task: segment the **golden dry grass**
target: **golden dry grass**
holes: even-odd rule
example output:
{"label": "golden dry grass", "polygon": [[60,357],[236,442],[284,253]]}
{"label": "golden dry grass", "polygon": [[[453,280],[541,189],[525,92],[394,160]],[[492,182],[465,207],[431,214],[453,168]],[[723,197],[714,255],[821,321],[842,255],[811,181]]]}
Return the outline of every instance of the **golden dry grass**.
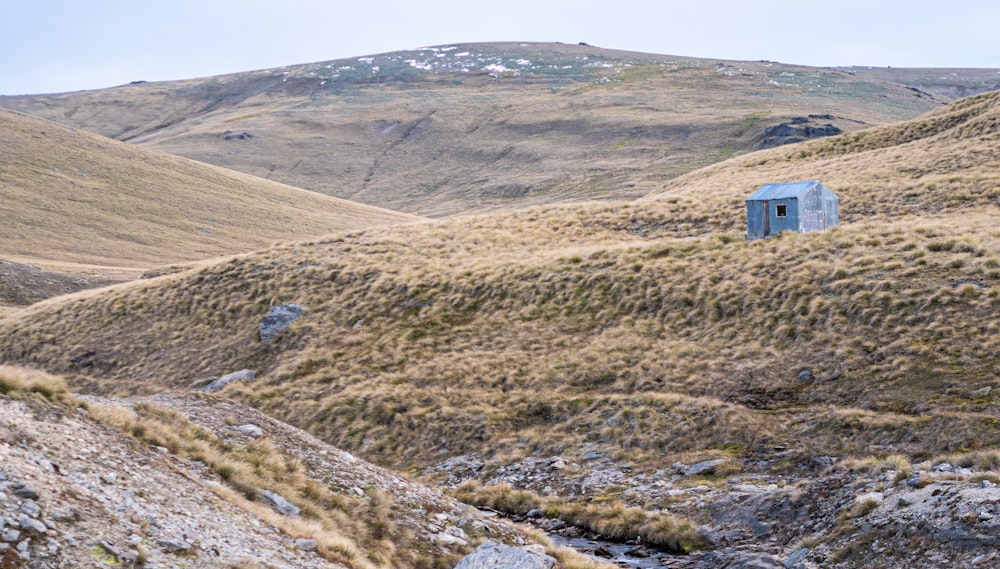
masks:
{"label": "golden dry grass", "polygon": [[37,394],[49,400],[65,400],[69,398],[67,385],[63,378],[34,369],[17,366],[0,365],[0,393],[8,397],[19,398],[33,394]]}
{"label": "golden dry grass", "polygon": [[0,162],[0,258],[40,264],[60,272],[102,272],[101,265],[134,271],[163,264],[197,260],[265,247],[279,239],[297,239],[334,232],[414,221],[415,217],[330,198],[239,173],[135,147],[9,111],[0,111],[0,144],[4,149]]}
{"label": "golden dry grass", "polygon": [[[540,208],[500,216],[459,218],[400,229],[386,229],[290,244],[157,279],[36,305],[0,321],[0,358],[70,374],[76,386],[105,393],[193,388],[227,372],[250,366],[261,374],[258,382],[229,388],[228,393],[370,459],[399,468],[422,467],[453,455],[474,451],[504,461],[531,454],[576,456],[591,447],[650,471],[681,457],[768,456],[776,444],[792,449],[792,456],[881,457],[887,445],[916,461],[944,454],[995,449],[998,409],[995,402],[1000,296],[1000,212],[994,203],[999,94],[987,94],[897,127],[753,155],[685,177],[659,196],[634,204],[596,204]],[[842,175],[827,184],[842,195],[844,226],[823,234],[790,234],[757,243],[742,240],[740,204],[750,180],[816,172]],[[290,301],[308,306],[305,316],[270,346],[257,341],[257,324],[271,306]],[[945,192],[915,180],[912,195],[899,194],[899,171],[937,165],[933,180],[955,178]],[[865,199],[887,213],[864,218]],[[807,368],[816,381],[796,379]],[[82,364],[71,359],[93,352]],[[975,163],[961,159],[976,151]]]}
{"label": "golden dry grass", "polygon": [[523,490],[517,490],[505,485],[483,487],[474,481],[461,486],[454,491],[456,497],[467,503],[522,516],[534,508],[543,511],[546,517],[560,520],[593,533],[603,539],[619,542],[638,540],[647,545],[663,550],[679,553],[688,553],[695,549],[704,548],[705,542],[692,522],[662,511],[655,512],[636,507],[627,507],[622,502],[587,504],[578,499],[572,500],[553,498],[544,498]]}

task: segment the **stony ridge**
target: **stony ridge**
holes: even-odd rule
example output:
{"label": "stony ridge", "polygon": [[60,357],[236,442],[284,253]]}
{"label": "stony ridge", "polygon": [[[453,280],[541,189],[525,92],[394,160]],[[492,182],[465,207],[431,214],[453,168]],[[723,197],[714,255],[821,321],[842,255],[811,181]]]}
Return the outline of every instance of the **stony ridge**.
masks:
{"label": "stony ridge", "polygon": [[305,462],[313,479],[355,500],[361,507],[377,491],[390,498],[393,521],[414,534],[413,540],[443,559],[456,559],[483,539],[469,534],[512,543],[525,543],[515,528],[426,487],[371,465],[295,429],[252,410],[208,396],[161,396],[151,400],[82,398],[82,406],[55,405],[30,397],[18,401],[0,394],[0,445],[0,564],[4,569],[108,566],[183,567],[266,567],[275,569],[344,567],[323,558],[310,535],[291,535],[227,498],[224,481],[203,463],[171,453],[165,448],[147,446],[111,427],[95,422],[86,408],[132,406],[145,402],[184,413],[193,423],[217,433],[234,446],[262,438]]}

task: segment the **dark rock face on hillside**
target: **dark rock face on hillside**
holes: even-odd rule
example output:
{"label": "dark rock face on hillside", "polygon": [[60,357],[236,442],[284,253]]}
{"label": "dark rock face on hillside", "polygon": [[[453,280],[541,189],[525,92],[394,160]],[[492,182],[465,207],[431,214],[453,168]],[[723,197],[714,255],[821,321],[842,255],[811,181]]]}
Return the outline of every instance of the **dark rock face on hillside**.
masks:
{"label": "dark rock face on hillside", "polygon": [[291,304],[285,304],[276,306],[270,308],[268,315],[263,318],[260,324],[260,338],[262,343],[269,343],[275,339],[279,333],[285,329],[298,319],[305,311],[307,307]]}
{"label": "dark rock face on hillside", "polygon": [[811,139],[837,135],[843,133],[841,129],[829,122],[821,124],[818,121],[835,119],[832,115],[810,115],[806,117],[794,117],[791,121],[770,127],[765,130],[763,139],[760,145],[760,149],[772,148],[783,145],[796,143]]}

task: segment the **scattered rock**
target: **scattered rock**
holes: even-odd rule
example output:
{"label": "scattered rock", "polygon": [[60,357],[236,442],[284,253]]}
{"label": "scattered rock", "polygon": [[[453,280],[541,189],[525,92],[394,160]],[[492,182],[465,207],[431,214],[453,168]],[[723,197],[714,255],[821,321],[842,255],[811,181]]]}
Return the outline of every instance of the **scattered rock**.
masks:
{"label": "scattered rock", "polygon": [[304,306],[291,304],[284,304],[276,306],[270,308],[269,314],[261,320],[259,328],[261,342],[266,344],[274,340],[279,333],[287,328],[294,322],[300,318],[306,309]]}
{"label": "scattered rock", "polygon": [[122,561],[122,554],[121,550],[116,547],[106,540],[102,540],[97,544],[109,554],[115,557],[118,561]]}
{"label": "scattered rock", "polygon": [[529,549],[510,546],[493,542],[486,542],[480,546],[471,554],[463,558],[454,569],[550,569],[555,565],[556,559],[546,555],[540,555],[536,552]]}
{"label": "scattered rock", "polygon": [[253,437],[259,437],[264,435],[264,431],[259,426],[251,424],[245,424],[234,429],[246,435]]}
{"label": "scattered rock", "polygon": [[44,523],[34,518],[22,514],[18,519],[18,523],[21,528],[22,529],[28,532],[40,535],[44,535],[48,530]]}
{"label": "scattered rock", "polygon": [[590,554],[599,557],[610,559],[614,557],[614,554],[605,546],[601,545],[590,550]]}
{"label": "scattered rock", "polygon": [[550,522],[542,526],[543,531],[552,532],[560,530],[564,528],[568,525],[565,521],[556,519]]}
{"label": "scattered rock", "polygon": [[318,544],[316,540],[312,539],[296,539],[296,547],[304,551],[314,552],[318,550]]}
{"label": "scattered rock", "polygon": [[632,557],[641,558],[649,558],[651,555],[650,551],[646,548],[640,545],[626,551],[625,554]]}
{"label": "scattered rock", "polygon": [[296,516],[300,514],[300,509],[283,497],[273,492],[261,488],[258,492],[261,499],[266,505],[279,514],[289,516]]}
{"label": "scattered rock", "polygon": [[811,549],[802,547],[794,552],[785,560],[783,564],[786,569],[791,569],[805,559],[809,553]]}
{"label": "scattered rock", "polygon": [[834,458],[829,456],[820,456],[812,458],[812,462],[819,468],[825,469],[832,467],[835,462]]}
{"label": "scattered rock", "polygon": [[447,532],[440,532],[433,535],[433,542],[443,545],[465,546],[468,545],[467,540]]}
{"label": "scattered rock", "polygon": [[109,474],[104,474],[100,476],[101,481],[107,484],[114,484],[117,479],[117,474],[113,473],[107,473]]}
{"label": "scattered rock", "polygon": [[861,495],[856,498],[856,502],[861,503],[868,502],[870,501],[879,504],[883,502],[885,498],[885,494],[881,492],[869,492]]}
{"label": "scattered rock", "polygon": [[254,381],[256,378],[256,371],[248,369],[244,369],[239,371],[233,372],[222,376],[216,380],[201,388],[202,392],[215,392],[220,390],[231,383],[239,381]]}
{"label": "scattered rock", "polygon": [[803,369],[798,373],[797,378],[799,381],[806,382],[813,382],[814,378],[813,372],[809,369]]}
{"label": "scattered rock", "polygon": [[39,494],[36,490],[21,483],[14,484],[14,489],[13,494],[18,497],[24,499],[29,499],[34,500],[39,498]]}
{"label": "scattered rock", "polygon": [[0,426],[0,443],[12,445],[17,444],[18,438],[15,433],[6,427]]}
{"label": "scattered rock", "polygon": [[250,133],[246,132],[236,133],[228,130],[223,133],[222,138],[227,141],[232,140],[248,140],[254,136]]}
{"label": "scattered rock", "polygon": [[686,476],[691,476],[711,474],[716,471],[717,467],[725,463],[727,459],[712,459],[714,460],[703,461],[687,467],[683,469],[682,474]]}
{"label": "scattered rock", "polygon": [[41,512],[41,510],[37,503],[33,500],[26,500],[21,504],[20,508],[21,512],[29,516],[30,517],[37,518]]}
{"label": "scattered rock", "polygon": [[983,398],[989,396],[992,390],[992,386],[987,386],[977,390],[972,391],[970,394],[973,398]]}
{"label": "scattered rock", "polygon": [[163,539],[157,541],[156,544],[162,549],[168,552],[177,553],[187,551],[191,548],[190,544],[182,540]]}

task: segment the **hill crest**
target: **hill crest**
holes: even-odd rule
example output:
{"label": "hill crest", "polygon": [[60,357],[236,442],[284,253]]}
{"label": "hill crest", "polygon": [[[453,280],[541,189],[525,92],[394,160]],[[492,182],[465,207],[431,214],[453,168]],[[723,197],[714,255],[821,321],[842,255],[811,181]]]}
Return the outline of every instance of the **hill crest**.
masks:
{"label": "hill crest", "polygon": [[737,62],[622,52],[580,45],[500,43],[452,45],[185,81],[129,85],[107,90],[44,96],[0,97],[0,105],[152,148],[355,201],[435,217],[594,199],[635,199],[657,189],[666,181],[698,168],[760,147],[767,129],[809,115],[828,117],[817,124],[846,132],[914,117],[950,100],[946,97],[843,71],[766,62]]}

